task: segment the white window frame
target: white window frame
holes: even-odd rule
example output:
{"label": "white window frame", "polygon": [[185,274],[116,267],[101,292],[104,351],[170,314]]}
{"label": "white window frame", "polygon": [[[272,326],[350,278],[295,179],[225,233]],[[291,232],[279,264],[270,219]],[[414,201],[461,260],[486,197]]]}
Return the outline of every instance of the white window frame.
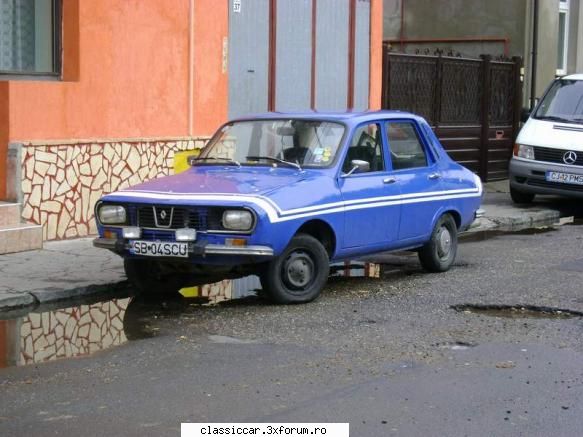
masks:
{"label": "white window frame", "polygon": [[[563,76],[567,74],[568,58],[569,27],[570,9],[570,0],[559,0],[559,17],[564,14],[565,18],[564,34],[563,45],[563,63],[561,66],[557,65],[556,74],[558,76]],[[561,35],[558,35],[559,40],[560,42]]]}

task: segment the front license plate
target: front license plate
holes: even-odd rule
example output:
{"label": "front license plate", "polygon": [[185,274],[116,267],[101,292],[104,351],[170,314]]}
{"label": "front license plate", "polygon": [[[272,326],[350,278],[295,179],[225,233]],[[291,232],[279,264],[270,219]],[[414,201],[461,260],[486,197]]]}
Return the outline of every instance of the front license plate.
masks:
{"label": "front license plate", "polygon": [[569,184],[583,185],[583,175],[579,175],[567,173],[548,171],[546,174],[546,180],[550,182],[566,183]]}
{"label": "front license plate", "polygon": [[181,257],[185,258],[188,257],[188,243],[168,242],[158,242],[135,240],[130,242],[130,253],[137,255],[163,257]]}

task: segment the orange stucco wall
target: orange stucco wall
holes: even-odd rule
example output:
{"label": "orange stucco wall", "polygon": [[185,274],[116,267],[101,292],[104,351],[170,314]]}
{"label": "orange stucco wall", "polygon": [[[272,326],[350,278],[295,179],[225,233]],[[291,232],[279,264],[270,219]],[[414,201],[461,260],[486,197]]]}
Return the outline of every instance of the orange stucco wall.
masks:
{"label": "orange stucco wall", "polygon": [[196,135],[203,135],[212,134],[217,127],[226,121],[227,115],[228,84],[227,63],[223,63],[223,46],[228,36],[228,2],[212,0],[194,0],[194,54],[193,58],[194,68],[194,100],[193,129]]}
{"label": "orange stucco wall", "polygon": [[9,86],[10,102],[9,138],[13,141],[20,140],[171,136],[188,135],[189,81],[189,0],[65,0],[63,4],[64,81],[11,81]]}
{"label": "orange stucco wall", "polygon": [[0,82],[0,200],[6,197],[6,179],[7,161],[8,139],[9,135],[8,131],[9,119],[9,103],[8,82]]}

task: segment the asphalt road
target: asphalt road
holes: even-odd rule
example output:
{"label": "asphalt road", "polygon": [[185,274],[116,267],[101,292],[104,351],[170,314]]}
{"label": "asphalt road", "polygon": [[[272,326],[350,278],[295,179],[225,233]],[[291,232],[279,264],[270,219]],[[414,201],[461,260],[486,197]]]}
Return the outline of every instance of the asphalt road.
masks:
{"label": "asphalt road", "polygon": [[555,231],[474,237],[461,245],[456,266],[445,274],[425,274],[414,257],[385,255],[381,278],[332,278],[319,301],[301,306],[274,306],[254,297],[217,305],[202,306],[183,301],[146,301],[135,297],[127,308],[123,323],[128,342],[83,358],[69,359],[0,370],[0,435],[180,435],[180,422],[350,422],[351,435],[361,437],[395,435],[477,435],[578,436],[583,428],[583,321],[580,317],[566,318],[564,313],[484,312],[454,311],[453,305],[531,305],[583,312],[583,227],[566,225]]}

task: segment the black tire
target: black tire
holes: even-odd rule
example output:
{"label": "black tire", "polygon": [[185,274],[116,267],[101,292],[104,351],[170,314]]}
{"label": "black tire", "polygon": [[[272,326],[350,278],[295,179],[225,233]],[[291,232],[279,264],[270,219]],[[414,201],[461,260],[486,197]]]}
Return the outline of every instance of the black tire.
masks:
{"label": "black tire", "polygon": [[510,187],[510,196],[514,203],[519,204],[530,204],[534,200],[535,194],[523,192],[519,191],[512,187]]}
{"label": "black tire", "polygon": [[184,278],[167,274],[162,274],[159,264],[155,260],[132,259],[124,259],[124,269],[127,277],[131,284],[140,292],[146,294],[157,294],[178,292],[184,284]]}
{"label": "black tire", "polygon": [[423,268],[430,272],[443,272],[448,270],[455,260],[457,252],[457,246],[458,242],[457,235],[457,226],[453,217],[449,214],[444,214],[437,222],[432,232],[430,240],[418,252],[419,259]]}
{"label": "black tire", "polygon": [[275,303],[283,304],[302,303],[310,302],[318,297],[327,280],[329,273],[329,258],[325,248],[318,240],[308,234],[299,234],[294,236],[282,254],[268,263],[260,276],[262,287],[266,296]]}

